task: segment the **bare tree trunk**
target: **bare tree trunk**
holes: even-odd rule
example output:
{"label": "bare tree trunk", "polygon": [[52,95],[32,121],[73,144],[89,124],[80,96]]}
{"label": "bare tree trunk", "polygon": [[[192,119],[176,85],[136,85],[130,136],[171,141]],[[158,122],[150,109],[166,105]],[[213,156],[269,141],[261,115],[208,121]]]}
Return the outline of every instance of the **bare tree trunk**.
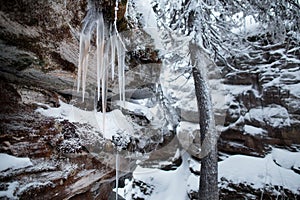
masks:
{"label": "bare tree trunk", "polygon": [[212,149],[210,153],[201,160],[200,182],[199,189],[199,199],[202,200],[217,200],[219,199],[218,186],[218,175],[217,154],[217,145],[214,146],[216,147]]}
{"label": "bare tree trunk", "polygon": [[208,82],[206,76],[206,69],[211,63],[210,59],[206,56],[204,51],[202,51],[200,47],[192,42],[190,42],[190,48],[191,62],[193,66],[193,74],[199,115],[201,150],[201,166],[199,192],[199,200],[219,200],[218,187],[218,173],[217,150],[217,132],[215,126],[214,114],[212,106],[211,96],[209,91]]}

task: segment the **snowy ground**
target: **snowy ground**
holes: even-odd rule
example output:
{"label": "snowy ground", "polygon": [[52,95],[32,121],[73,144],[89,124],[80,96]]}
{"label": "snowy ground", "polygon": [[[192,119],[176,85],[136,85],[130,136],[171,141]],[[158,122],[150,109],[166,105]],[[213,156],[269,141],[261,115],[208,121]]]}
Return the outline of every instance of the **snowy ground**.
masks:
{"label": "snowy ground", "polygon": [[[293,192],[293,193],[300,194],[300,175],[291,170],[291,168],[300,170],[300,152],[291,152],[281,149],[273,148],[272,152],[263,158],[240,155],[231,156],[223,161],[219,162],[219,183],[222,177],[235,184],[243,183],[250,186],[255,189],[276,186],[280,186]],[[132,199],[132,197],[142,197],[148,200],[165,199],[165,200],[182,199],[186,199],[188,198],[187,194],[192,191],[197,191],[199,182],[199,177],[190,172],[190,168],[200,169],[199,164],[194,161],[185,153],[183,156],[183,163],[180,167],[173,171],[162,171],[162,170],[137,167],[133,174],[134,179],[141,181],[147,184],[148,193],[143,192],[140,188],[133,187],[132,181],[127,181],[127,184],[125,188],[119,190],[119,194],[126,199]],[[221,185],[218,187],[226,187],[226,185]]]}

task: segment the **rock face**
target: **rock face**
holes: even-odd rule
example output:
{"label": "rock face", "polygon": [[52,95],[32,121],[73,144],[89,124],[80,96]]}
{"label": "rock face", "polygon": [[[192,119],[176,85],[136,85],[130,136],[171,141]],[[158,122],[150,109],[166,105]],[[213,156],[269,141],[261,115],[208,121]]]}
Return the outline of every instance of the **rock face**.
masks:
{"label": "rock face", "polygon": [[0,33],[1,54],[0,67],[0,74],[1,78],[7,81],[22,85],[33,86],[58,92],[64,95],[70,95],[73,87],[78,54],[78,35],[80,28],[80,23],[85,13],[86,5],[86,1],[76,1],[75,3],[60,1],[56,2],[46,1],[41,2],[33,0],[31,1],[12,1],[1,4],[0,15],[0,26],[2,27]]}
{"label": "rock face", "polygon": [[[226,152],[237,152],[249,154],[255,152],[259,155],[264,155],[268,145],[276,145],[288,148],[292,146],[299,145],[300,132],[299,109],[300,98],[299,93],[300,70],[299,65],[300,56],[299,49],[293,45],[297,44],[297,39],[292,37],[288,40],[295,40],[291,46],[286,42],[265,44],[258,46],[250,50],[249,57],[246,59],[241,56],[235,56],[236,71],[229,72],[225,73],[223,81],[225,89],[229,99],[233,99],[234,105],[231,103],[227,105],[228,110],[226,116],[225,129],[221,135],[219,149]],[[236,141],[239,145],[235,144],[231,145],[231,141]],[[257,44],[261,43],[258,36]],[[234,117],[231,116],[234,112]]]}
{"label": "rock face", "polygon": [[0,10],[0,44],[1,48],[0,55],[0,122],[0,152],[18,157],[29,157],[32,165],[18,169],[11,168],[1,171],[0,180],[1,199],[109,199],[114,185],[115,169],[105,163],[101,157],[90,154],[85,147],[89,141],[94,141],[88,135],[85,139],[79,138],[78,130],[84,128],[66,121],[58,121],[53,118],[45,117],[35,111],[38,106],[48,105],[54,107],[59,107],[59,100],[70,101],[76,76],[76,68],[78,56],[79,34],[81,23],[87,8],[87,1],[42,1],[30,0],[28,1],[9,1],[1,3]]}

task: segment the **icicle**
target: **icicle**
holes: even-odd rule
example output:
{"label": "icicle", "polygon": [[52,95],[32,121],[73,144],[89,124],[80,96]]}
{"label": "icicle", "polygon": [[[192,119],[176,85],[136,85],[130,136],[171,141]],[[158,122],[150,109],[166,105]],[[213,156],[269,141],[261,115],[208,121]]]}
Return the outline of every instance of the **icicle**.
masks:
{"label": "icicle", "polygon": [[116,159],[116,200],[118,200],[118,194],[119,180],[119,154],[117,150]]}
{"label": "icicle", "polygon": [[114,80],[115,66],[115,52],[116,46],[115,42],[116,38],[114,33],[113,32],[110,38],[111,46],[111,72],[112,80]]}
{"label": "icicle", "polygon": [[121,75],[120,60],[120,55],[119,57],[120,51],[120,45],[118,41],[116,45],[117,49],[117,55],[118,69],[118,76],[119,90],[119,98],[121,102],[121,83],[120,80],[121,82],[121,77],[120,73]]}
{"label": "icicle", "polygon": [[85,94],[86,86],[86,82],[88,67],[89,52],[90,46],[90,36],[88,35],[87,39],[86,37],[85,46],[85,50],[86,56],[84,58],[83,70],[82,85],[82,98],[84,102]]}
{"label": "icicle", "polygon": [[96,68],[97,66],[97,99],[99,102],[100,94],[100,82],[101,76],[100,72],[101,66],[101,44],[102,40],[100,32],[101,32],[100,29],[100,20],[98,20],[97,23],[97,31],[96,38],[97,36],[96,43],[97,47],[96,52],[97,64]]}
{"label": "icicle", "polygon": [[123,83],[124,85],[124,74],[123,70],[124,72],[123,57],[123,48],[121,43],[118,39],[117,42],[117,46],[118,62],[118,74],[119,90],[119,98],[122,103],[125,99],[124,97],[123,99],[123,93],[125,93],[123,89],[124,88]]}
{"label": "icicle", "polygon": [[123,46],[121,41],[118,38],[116,44],[118,57],[117,62],[118,60],[118,74],[119,92],[119,98],[123,105],[124,107],[125,105],[125,50]]}
{"label": "icicle", "polygon": [[118,6],[118,0],[116,0],[115,5],[115,11],[114,26],[116,33],[117,39],[116,48],[117,46],[118,66],[118,74],[119,92],[119,98],[122,103],[123,95],[123,89],[122,91],[123,85],[123,78],[122,65],[123,67],[122,56],[123,52],[122,51],[122,46],[120,42],[122,40],[120,40],[117,28],[117,20]]}
{"label": "icicle", "polygon": [[77,91],[79,94],[80,88],[81,79],[82,71],[82,63],[83,59],[84,45],[84,41],[83,36],[84,38],[83,34],[80,34],[80,41],[79,54],[78,69],[77,85]]}
{"label": "icicle", "polygon": [[[119,0],[116,0],[115,5],[115,11],[114,26],[116,34],[117,44],[116,42],[118,61],[118,73],[119,91],[119,96],[121,103],[122,101],[125,107],[125,45],[122,40],[121,37],[118,32],[117,27],[117,22],[118,6]],[[115,39],[114,41],[116,41]]]}
{"label": "icicle", "polygon": [[110,58],[109,60],[109,55],[110,45],[109,40],[106,44],[106,47],[104,53],[103,62],[104,60],[103,65],[102,82],[102,104],[103,122],[103,130],[105,136],[105,125],[106,121],[105,119],[107,103],[107,96],[108,78],[108,69]]}
{"label": "icicle", "polygon": [[80,47],[79,58],[78,75],[77,88],[77,92],[79,92],[81,83],[81,78],[82,80],[82,98],[84,102],[85,89],[86,87],[86,80],[87,74],[89,53],[90,43],[90,36],[83,33],[81,33],[80,36]]}
{"label": "icicle", "polygon": [[104,71],[104,54],[105,36],[105,32],[104,34],[105,28],[104,21],[102,12],[99,14],[99,18],[97,22],[97,43],[96,41],[97,47],[96,53],[97,61],[97,92],[98,101],[100,98],[100,81]]}
{"label": "icicle", "polygon": [[121,77],[122,85],[121,83],[122,87],[121,89],[122,97],[123,105],[125,108],[125,50],[122,45],[121,50],[121,71],[122,75]]}
{"label": "icicle", "polygon": [[84,20],[84,24],[82,30],[80,34],[80,40],[79,55],[78,72],[77,91],[78,93],[80,90],[81,83],[82,85],[82,100],[84,101],[85,96],[86,82],[87,73],[90,47],[90,45],[91,33],[96,21],[91,20],[91,16],[89,13]]}

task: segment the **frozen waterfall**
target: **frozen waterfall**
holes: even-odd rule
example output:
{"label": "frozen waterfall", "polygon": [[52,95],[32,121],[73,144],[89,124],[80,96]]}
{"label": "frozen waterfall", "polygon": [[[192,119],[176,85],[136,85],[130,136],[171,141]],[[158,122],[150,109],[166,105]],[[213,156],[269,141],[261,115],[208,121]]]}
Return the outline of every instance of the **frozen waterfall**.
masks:
{"label": "frozen waterfall", "polygon": [[[80,34],[79,60],[78,65],[77,93],[82,89],[82,101],[84,101],[87,81],[87,73],[89,65],[89,55],[92,51],[91,44],[94,32],[96,32],[96,49],[95,53],[96,59],[96,65],[97,77],[96,81],[97,87],[97,101],[101,99],[103,119],[103,135],[105,138],[105,123],[106,125],[105,117],[107,105],[107,97],[109,74],[109,70],[111,70],[111,80],[114,80],[115,76],[115,69],[117,65],[118,71],[119,97],[121,102],[125,105],[125,57],[126,49],[117,30],[117,24],[118,0],[116,0],[115,9],[115,16],[114,23],[110,25],[107,25],[104,20],[102,12],[94,13],[96,9],[90,11],[87,15],[84,20],[83,28]],[[116,199],[118,199],[118,188],[119,166],[119,156],[117,152],[116,159]]]}
{"label": "frozen waterfall", "polygon": [[88,67],[94,67],[89,65],[89,55],[92,51],[91,41],[93,37],[94,32],[96,32],[96,49],[95,54],[96,60],[96,64],[97,78],[97,99],[100,100],[101,98],[102,108],[102,112],[105,116],[107,101],[106,103],[107,95],[107,90],[109,75],[109,69],[111,72],[111,80],[114,80],[116,75],[115,72],[116,66],[118,69],[118,79],[119,87],[120,101],[125,101],[125,55],[126,51],[125,47],[117,30],[116,29],[116,25],[107,25],[104,21],[102,11],[97,16],[97,18],[93,17],[89,15],[85,18],[83,28],[80,34],[80,45],[78,70],[77,93],[82,89],[82,102],[85,98],[85,94],[87,79],[87,75]]}

